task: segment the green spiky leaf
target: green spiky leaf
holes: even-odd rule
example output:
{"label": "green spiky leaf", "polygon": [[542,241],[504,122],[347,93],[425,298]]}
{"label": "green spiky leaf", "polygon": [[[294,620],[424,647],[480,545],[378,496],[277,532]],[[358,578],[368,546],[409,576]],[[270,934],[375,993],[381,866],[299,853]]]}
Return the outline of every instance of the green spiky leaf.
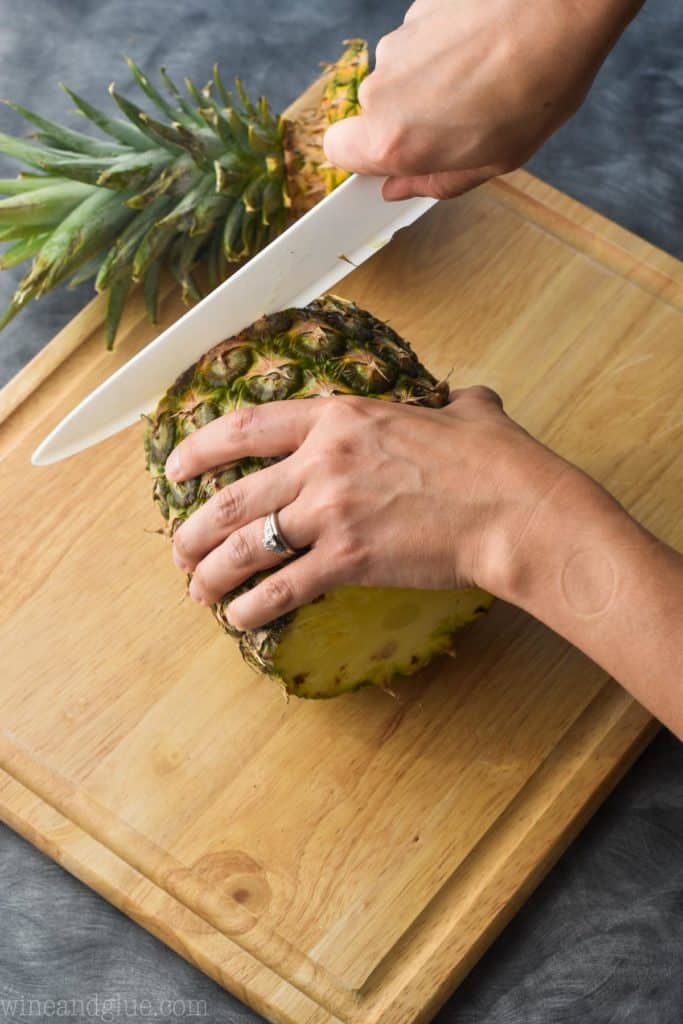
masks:
{"label": "green spiky leaf", "polygon": [[18,224],[31,225],[56,224],[65,218],[68,214],[94,191],[93,187],[76,182],[63,180],[58,183],[12,196],[0,201],[0,225]]}
{"label": "green spiky leaf", "polygon": [[125,151],[124,146],[101,142],[83,133],[65,127],[46,119],[13,101],[5,100],[6,104],[31,123],[38,127],[41,131],[36,136],[41,142],[50,147],[90,156],[107,158],[119,155]]}
{"label": "green spiky leaf", "polygon": [[18,178],[0,180],[0,242],[7,245],[0,267],[34,258],[1,322],[6,323],[28,302],[65,280],[70,286],[94,276],[97,290],[108,292],[107,335],[111,342],[131,285],[142,281],[149,315],[156,316],[161,273],[168,269],[176,276],[187,302],[200,296],[198,263],[206,258],[211,284],[224,279],[231,263],[249,258],[286,226],[294,212],[303,212],[307,190],[315,198],[342,179],[326,166],[319,141],[328,119],[353,113],[354,77],[366,68],[355,42],[335,69],[329,71],[317,125],[311,110],[299,127],[273,115],[264,97],[254,102],[238,80],[233,94],[225,86],[216,66],[211,81],[200,89],[189,79],[183,95],[163,68],[158,89],[132,59],[127,61],[134,85],[154,114],[110,87],[110,95],[124,117],[110,117],[72,90],[66,89],[78,112],[101,137],[65,127],[22,106],[9,104],[35,128],[31,141],[0,133],[0,151],[25,167]]}
{"label": "green spiky leaf", "polygon": [[40,250],[49,237],[51,232],[48,230],[33,234],[17,241],[7,249],[0,256],[0,269],[7,269],[34,257]]}
{"label": "green spiky leaf", "polygon": [[160,283],[160,261],[154,261],[148,267],[144,275],[143,284],[144,297],[147,315],[149,319],[152,323],[156,324],[158,320],[158,303]]}
{"label": "green spiky leaf", "polygon": [[149,142],[143,133],[135,126],[117,119],[112,119],[90,104],[78,94],[62,84],[62,87],[72,100],[81,114],[104,132],[117,140],[127,147],[140,150],[148,149]]}
{"label": "green spiky leaf", "polygon": [[131,277],[127,274],[112,282],[109,288],[108,295],[107,309],[105,319],[105,329],[106,345],[109,350],[113,348],[116,335],[123,311],[131,286]]}
{"label": "green spiky leaf", "polygon": [[29,175],[25,173],[13,179],[0,179],[0,194],[8,196],[13,195],[20,195],[32,191],[54,185],[62,184],[65,180],[61,177],[42,175]]}

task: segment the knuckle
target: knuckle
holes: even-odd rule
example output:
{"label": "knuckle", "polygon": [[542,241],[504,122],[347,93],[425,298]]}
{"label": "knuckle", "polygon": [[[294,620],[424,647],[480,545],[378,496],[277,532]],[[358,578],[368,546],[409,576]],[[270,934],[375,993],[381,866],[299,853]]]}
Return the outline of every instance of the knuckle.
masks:
{"label": "knuckle", "polygon": [[336,397],[335,402],[340,411],[344,409],[349,410],[364,410],[367,404],[367,400],[358,395],[340,395]]}
{"label": "knuckle", "polygon": [[379,39],[375,49],[375,64],[378,65],[387,59],[391,46],[391,38],[390,40],[391,33],[387,33]]}
{"label": "knuckle", "polygon": [[230,435],[241,434],[250,430],[254,425],[257,414],[258,407],[254,406],[244,406],[233,411],[227,418],[227,425]]}
{"label": "knuckle", "polygon": [[358,536],[356,536],[353,532],[347,531],[338,538],[336,546],[336,556],[340,564],[347,568],[356,571],[363,569],[367,563],[368,557],[368,552],[366,547]]}
{"label": "knuckle", "polygon": [[316,435],[315,442],[311,447],[310,455],[313,459],[318,460],[324,465],[327,460],[352,454],[355,449],[355,440],[359,428],[363,430],[369,416],[368,399],[345,396],[338,396],[323,413],[322,424],[323,429]]}
{"label": "knuckle", "polygon": [[319,422],[328,427],[334,428],[344,421],[345,396],[336,396],[331,400],[327,401],[321,413]]}
{"label": "knuckle", "polygon": [[275,611],[288,607],[292,603],[294,595],[292,587],[288,580],[282,574],[277,574],[266,579],[262,585],[265,599],[269,607]]}
{"label": "knuckle", "polygon": [[490,387],[483,385],[474,385],[466,389],[465,393],[468,397],[489,403],[494,403],[502,407],[502,400],[499,394]]}
{"label": "knuckle", "polygon": [[356,449],[356,446],[353,439],[347,435],[341,434],[333,437],[327,440],[321,450],[321,460],[326,469],[334,473],[342,471],[347,467],[349,457],[353,455]]}
{"label": "knuckle", "polygon": [[365,422],[370,412],[369,399],[356,395],[344,395],[336,397],[334,403],[330,403],[330,418],[333,423],[344,425],[356,423],[360,421]]}
{"label": "knuckle", "polygon": [[388,168],[399,168],[406,163],[406,153],[408,142],[408,137],[404,126],[396,123],[383,123],[371,137],[369,143],[370,155],[375,164]]}
{"label": "knuckle", "polygon": [[377,95],[379,83],[374,72],[362,80],[358,90],[358,98],[361,108],[367,111],[372,104]]}
{"label": "knuckle", "polygon": [[349,496],[343,486],[333,486],[324,491],[316,504],[316,514],[320,521],[336,532],[347,524],[351,516],[352,504]]}
{"label": "knuckle", "polygon": [[250,540],[243,531],[237,531],[228,538],[225,543],[226,552],[231,562],[238,567],[248,566],[253,564],[254,558],[253,548]]}
{"label": "knuckle", "polygon": [[456,174],[452,175],[447,173],[437,173],[429,175],[427,190],[432,197],[441,200],[448,200],[462,193],[463,189],[463,184],[460,176]]}
{"label": "knuckle", "polygon": [[244,495],[240,488],[229,485],[223,488],[215,495],[214,502],[214,514],[218,524],[221,527],[228,527],[238,521],[244,510]]}
{"label": "knuckle", "polygon": [[318,481],[327,473],[328,467],[326,450],[317,444],[309,449],[305,455],[305,460],[303,465],[305,478],[312,481]]}
{"label": "knuckle", "polygon": [[358,447],[353,437],[336,435],[320,441],[309,454],[306,461],[306,478],[313,484],[316,494],[326,502],[328,496],[350,473]]}

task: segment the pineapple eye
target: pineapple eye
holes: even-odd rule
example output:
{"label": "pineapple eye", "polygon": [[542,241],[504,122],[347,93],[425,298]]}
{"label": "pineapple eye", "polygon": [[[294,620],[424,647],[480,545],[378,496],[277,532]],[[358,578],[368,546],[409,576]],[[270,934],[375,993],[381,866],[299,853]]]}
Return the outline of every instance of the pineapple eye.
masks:
{"label": "pineapple eye", "polygon": [[160,477],[155,480],[153,491],[153,497],[159,506],[161,512],[165,519],[169,519],[169,507],[167,499],[167,488],[165,478]]}
{"label": "pineapple eye", "polygon": [[292,324],[292,313],[288,310],[284,310],[262,317],[256,321],[249,330],[251,336],[257,340],[264,339],[271,339],[276,336],[287,332]]}
{"label": "pineapple eye", "polygon": [[242,473],[239,466],[235,465],[218,472],[214,477],[216,490],[220,489],[233,483],[241,477]]}
{"label": "pineapple eye", "polygon": [[261,375],[255,375],[245,380],[245,390],[250,398],[258,403],[285,400],[301,388],[302,374],[301,369],[296,363],[283,363]]}
{"label": "pineapple eye", "polygon": [[195,426],[199,428],[207,424],[220,416],[220,411],[214,403],[210,402],[201,402],[195,409],[192,414],[192,420]]}
{"label": "pineapple eye", "polygon": [[398,400],[404,403],[417,404],[429,408],[441,408],[448,403],[449,387],[446,381],[433,384],[425,380],[402,380],[395,389]]}
{"label": "pineapple eye", "polygon": [[351,325],[352,335],[353,339],[359,342],[367,343],[373,340],[374,335],[372,326],[362,321],[359,321]]}
{"label": "pineapple eye", "polygon": [[224,487],[235,482],[242,474],[242,468],[237,464],[225,467],[220,470],[205,473],[201,478],[201,482],[198,496],[202,503],[206,501]]}
{"label": "pineapple eye", "polygon": [[175,439],[175,426],[170,413],[164,412],[159,418],[153,428],[147,435],[150,469],[152,465],[163,466],[174,445]]}
{"label": "pineapple eye", "polygon": [[213,359],[203,370],[203,375],[206,382],[213,386],[224,387],[230,384],[245,373],[250,367],[253,361],[253,352],[248,346],[236,346],[225,351]]}
{"label": "pineapple eye", "polygon": [[167,493],[170,500],[169,504],[176,508],[183,509],[189,508],[196,500],[200,478],[196,477],[179,483],[167,480]]}
{"label": "pineapple eye", "polygon": [[389,390],[395,382],[398,375],[397,368],[383,359],[364,350],[356,350],[349,353],[338,361],[338,376],[342,381],[359,394],[369,395],[380,394]]}
{"label": "pineapple eye", "polygon": [[401,373],[405,374],[412,377],[417,374],[417,361],[411,353],[403,348],[390,338],[386,337],[377,337],[375,340],[376,349],[385,358],[398,367]]}
{"label": "pineapple eye", "polygon": [[345,348],[345,337],[331,327],[323,327],[318,324],[303,324],[289,333],[289,338],[293,346],[304,355],[327,358],[342,354]]}

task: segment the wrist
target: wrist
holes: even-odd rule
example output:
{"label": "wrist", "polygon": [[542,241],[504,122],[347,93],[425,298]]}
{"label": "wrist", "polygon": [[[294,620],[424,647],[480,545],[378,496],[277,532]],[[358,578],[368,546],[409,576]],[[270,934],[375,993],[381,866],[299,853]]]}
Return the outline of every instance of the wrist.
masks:
{"label": "wrist", "polygon": [[543,495],[535,511],[527,515],[525,525],[515,527],[512,521],[498,533],[500,561],[492,592],[521,607],[585,653],[683,739],[683,644],[680,636],[683,619],[683,557],[636,522],[605,490],[578,469],[568,466]]}
{"label": "wrist", "polygon": [[592,622],[596,628],[627,591],[638,590],[641,567],[652,559],[652,549],[662,546],[629,515],[616,500],[588,475],[548,451],[549,460],[544,474],[536,473],[531,485],[522,481],[516,485],[526,489],[528,502],[511,504],[507,517],[502,517],[495,542],[497,557],[496,574],[491,573],[497,595],[520,607],[576,642],[571,630],[579,622],[583,631]]}
{"label": "wrist", "polygon": [[601,42],[608,50],[612,47],[620,35],[644,4],[644,0],[573,0],[574,15],[586,36],[588,42]]}
{"label": "wrist", "polygon": [[549,575],[561,576],[564,564],[580,558],[579,552],[587,541],[587,527],[593,529],[605,519],[607,509],[617,505],[598,484],[577,468],[524,434],[519,451],[501,453],[501,469],[498,475],[496,512],[490,518],[488,527],[479,547],[480,555],[477,567],[477,583],[503,599],[519,606],[539,617],[539,603],[546,597]]}
{"label": "wrist", "polygon": [[[617,581],[611,554],[612,546],[608,539],[613,530],[615,512],[618,519],[626,515],[607,493],[594,481],[573,466],[566,465],[558,474],[552,486],[543,494],[523,530],[519,532],[507,563],[506,598],[547,623],[563,605],[580,615],[595,616],[609,605]],[[547,606],[550,598],[556,611],[551,611]]]}

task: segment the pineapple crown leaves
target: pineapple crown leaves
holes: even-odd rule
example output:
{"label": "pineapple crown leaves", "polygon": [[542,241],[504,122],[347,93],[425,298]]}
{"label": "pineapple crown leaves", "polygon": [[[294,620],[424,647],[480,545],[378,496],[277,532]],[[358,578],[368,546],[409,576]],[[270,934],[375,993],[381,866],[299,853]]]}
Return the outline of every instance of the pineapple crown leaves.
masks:
{"label": "pineapple crown leaves", "polygon": [[97,291],[108,291],[107,335],[112,344],[130,285],[143,281],[149,314],[156,316],[160,265],[168,267],[181,285],[185,301],[195,301],[201,294],[192,271],[205,248],[211,246],[210,278],[213,285],[226,274],[229,264],[250,254],[255,243],[263,243],[271,227],[282,228],[288,203],[282,147],[282,124],[263,100],[254,104],[239,81],[233,95],[225,87],[216,66],[210,83],[201,90],[187,80],[188,102],[163,68],[159,78],[170,99],[166,99],[132,60],[126,61],[136,83],[160,115],[154,116],[110,87],[109,92],[124,118],[113,119],[64,86],[79,113],[110,139],[104,141],[59,125],[11,101],[5,102],[36,129],[27,140],[0,133],[0,151],[33,170],[0,184],[0,241],[12,243],[0,257],[0,268],[13,266],[30,259],[34,261],[0,322],[2,327],[28,303],[71,275],[73,283],[95,276]]}
{"label": "pineapple crown leaves", "polygon": [[[320,140],[326,124],[356,110],[357,81],[367,72],[367,51],[355,40],[338,63],[331,67],[319,112],[308,112],[302,125],[295,161],[289,157],[293,124],[273,114],[264,98],[254,103],[238,78],[232,91],[226,88],[216,65],[210,81],[200,89],[189,79],[185,81],[185,96],[162,67],[159,90],[131,59],[126,61],[135,83],[153,113],[142,108],[110,86],[110,95],[122,116],[111,117],[63,85],[77,112],[105,137],[99,138],[59,125],[13,102],[7,104],[34,128],[30,138],[20,139],[0,132],[0,152],[28,167],[15,179],[0,179],[0,243],[7,246],[0,256],[0,269],[34,261],[0,320],[0,330],[32,299],[39,297],[64,280],[71,286],[94,277],[96,290],[107,292],[106,335],[111,348],[130,286],[142,283],[148,316],[155,321],[163,269],[169,270],[178,282],[186,303],[201,297],[196,270],[204,258],[211,288],[226,276],[230,264],[250,257],[284,228],[290,219],[343,179],[343,172],[331,172],[325,163]],[[312,125],[318,123],[319,134],[305,157]],[[335,94],[339,88],[345,96],[341,109]]]}

